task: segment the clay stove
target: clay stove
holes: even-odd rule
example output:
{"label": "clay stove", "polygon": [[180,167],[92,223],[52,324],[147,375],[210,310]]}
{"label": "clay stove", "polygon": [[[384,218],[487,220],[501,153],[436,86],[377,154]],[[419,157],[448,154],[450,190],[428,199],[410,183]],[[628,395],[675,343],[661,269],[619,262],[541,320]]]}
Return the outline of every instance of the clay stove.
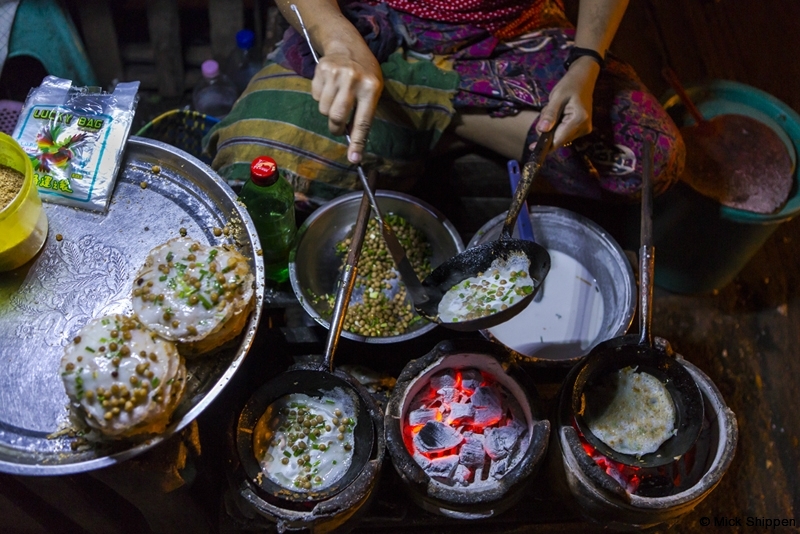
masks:
{"label": "clay stove", "polygon": [[523,373],[511,364],[508,353],[497,345],[479,340],[442,342],[427,355],[409,363],[400,375],[387,407],[385,422],[387,447],[399,474],[406,484],[414,501],[428,511],[462,519],[490,517],[504,511],[515,503],[544,456],[549,434],[549,422],[540,417],[534,387]]}
{"label": "clay stove", "polygon": [[564,397],[569,395],[581,366],[576,366],[568,376],[563,385],[554,442],[561,454],[561,462],[553,461],[549,473],[565,482],[582,515],[589,520],[619,530],[639,530],[660,525],[674,524],[697,505],[716,487],[733,459],[738,433],[736,418],[711,380],[695,366],[676,354],[676,360],[686,368],[695,380],[703,395],[705,414],[700,436],[692,448],[671,463],[657,467],[644,467],[621,464],[606,457],[590,445],[580,433]]}

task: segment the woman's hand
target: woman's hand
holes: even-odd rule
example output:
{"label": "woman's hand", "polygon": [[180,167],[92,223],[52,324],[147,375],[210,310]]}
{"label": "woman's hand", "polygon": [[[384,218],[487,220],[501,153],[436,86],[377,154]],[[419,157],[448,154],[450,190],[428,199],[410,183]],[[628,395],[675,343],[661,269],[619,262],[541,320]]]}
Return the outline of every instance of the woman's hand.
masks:
{"label": "woman's hand", "polygon": [[327,117],[330,131],[335,135],[343,135],[348,132],[348,124],[352,114],[352,124],[349,129],[350,143],[348,150],[348,160],[353,163],[359,163],[362,159],[368,135],[383,86],[382,74],[378,63],[365,44],[362,40],[347,47],[340,43],[333,43],[326,47],[326,53],[321,57],[312,82],[312,97],[319,102],[319,112]]}
{"label": "woman's hand", "polygon": [[[554,147],[562,146],[592,131],[592,96],[597,78],[600,72],[600,65],[590,57],[582,56],[573,61],[565,75],[551,91],[549,103],[541,112],[536,131],[543,132],[548,131],[555,126]],[[629,0],[580,0],[574,46],[597,51],[601,57],[605,56],[627,7]]]}
{"label": "woman's hand", "polygon": [[549,103],[542,109],[536,131],[545,132],[555,127],[554,147],[563,146],[592,131],[592,95],[600,68],[595,61],[587,57],[581,57],[575,60],[565,75],[556,85],[550,93]]}
{"label": "woman's hand", "polygon": [[335,135],[347,134],[347,126],[352,116],[348,160],[353,163],[361,163],[368,135],[383,86],[383,79],[379,63],[356,28],[342,13],[336,0],[276,0],[276,5],[284,16],[297,31],[302,33],[302,29],[293,9],[293,5],[299,11],[316,52],[320,58],[312,83],[312,97],[319,102],[319,112],[327,117],[331,133]]}

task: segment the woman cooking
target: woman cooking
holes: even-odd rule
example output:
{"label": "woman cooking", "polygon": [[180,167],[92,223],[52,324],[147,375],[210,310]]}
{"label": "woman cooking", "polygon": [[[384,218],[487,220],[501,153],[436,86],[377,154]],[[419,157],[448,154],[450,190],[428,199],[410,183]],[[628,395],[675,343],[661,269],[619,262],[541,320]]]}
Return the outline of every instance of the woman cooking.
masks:
{"label": "woman cooking", "polygon": [[[682,172],[685,149],[675,124],[630,68],[607,52],[627,6],[627,0],[580,0],[577,27],[572,26],[565,15],[562,0],[385,0],[378,2],[319,0],[277,0],[277,6],[292,26],[229,114],[205,139],[206,148],[214,158],[212,166],[229,181],[247,179],[251,159],[266,152],[276,159],[297,192],[326,199],[356,187],[355,163],[379,170],[386,188],[401,188],[406,178],[420,175],[420,167],[443,136],[454,136],[481,145],[509,159],[526,160],[540,133],[555,128],[554,147],[560,147],[549,156],[541,174],[560,192],[598,199],[635,197],[641,185],[643,141],[654,142],[655,193],[665,190]],[[298,8],[320,60],[317,66],[290,5]],[[351,142],[347,144],[343,135],[349,130]]]}

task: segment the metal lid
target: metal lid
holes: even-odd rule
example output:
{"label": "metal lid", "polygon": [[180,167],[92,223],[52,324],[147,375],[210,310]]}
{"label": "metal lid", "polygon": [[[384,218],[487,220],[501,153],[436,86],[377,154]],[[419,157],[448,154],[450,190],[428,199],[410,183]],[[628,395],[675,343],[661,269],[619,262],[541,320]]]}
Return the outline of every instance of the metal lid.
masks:
{"label": "metal lid", "polygon": [[274,184],[279,177],[277,164],[274,159],[268,156],[259,156],[252,161],[250,169],[251,179],[256,185],[263,186],[269,186]]}

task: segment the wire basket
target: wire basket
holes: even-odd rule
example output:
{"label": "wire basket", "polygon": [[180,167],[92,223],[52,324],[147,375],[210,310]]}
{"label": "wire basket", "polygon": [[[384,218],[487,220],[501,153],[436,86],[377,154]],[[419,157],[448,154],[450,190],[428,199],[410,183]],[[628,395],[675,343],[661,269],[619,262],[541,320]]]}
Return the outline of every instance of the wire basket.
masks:
{"label": "wire basket", "polygon": [[207,164],[211,164],[211,158],[202,152],[202,138],[220,120],[193,110],[175,109],[166,112],[153,119],[141,128],[136,135],[164,142],[182,150],[199,159]]}
{"label": "wire basket", "polygon": [[13,135],[14,130],[18,121],[21,110],[23,106],[22,102],[7,100],[0,100],[0,131],[9,135]]}

